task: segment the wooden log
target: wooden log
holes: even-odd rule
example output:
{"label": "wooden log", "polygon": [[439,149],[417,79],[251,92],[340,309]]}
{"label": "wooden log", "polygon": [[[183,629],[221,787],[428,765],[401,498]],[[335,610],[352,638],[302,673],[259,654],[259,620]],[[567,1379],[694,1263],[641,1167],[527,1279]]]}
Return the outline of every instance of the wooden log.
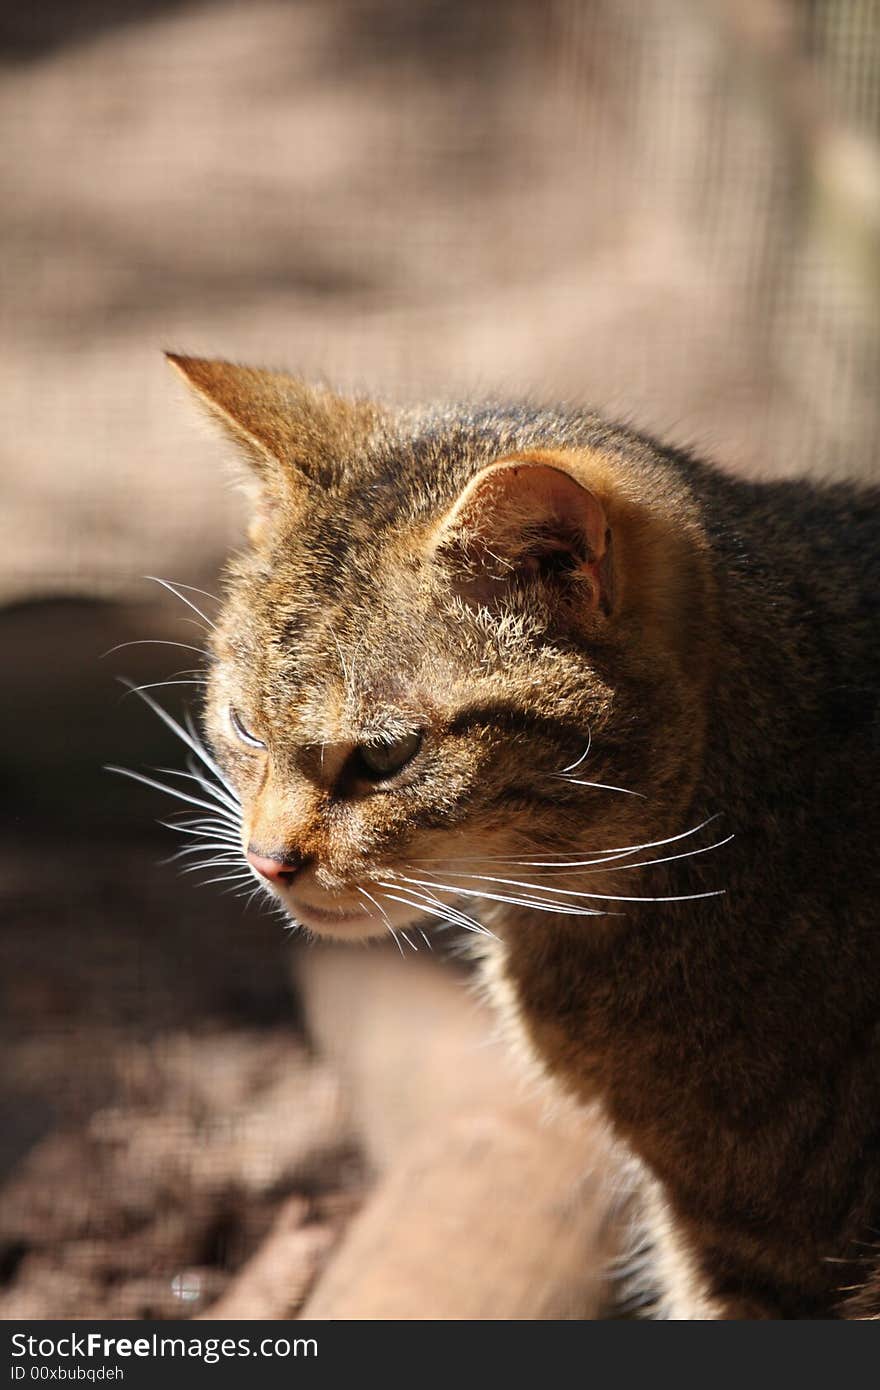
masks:
{"label": "wooden log", "polygon": [[613,1252],[604,1179],[609,1167],[607,1148],[598,1127],[566,1106],[550,1107],[546,1094],[518,1075],[506,1048],[493,1038],[494,1020],[454,971],[424,958],[319,949],[303,952],[299,974],[311,1036],[348,1079],[357,1125],[380,1178],[302,1310],[303,1319],[529,1319],[590,1318],[600,1315],[606,1262]]}

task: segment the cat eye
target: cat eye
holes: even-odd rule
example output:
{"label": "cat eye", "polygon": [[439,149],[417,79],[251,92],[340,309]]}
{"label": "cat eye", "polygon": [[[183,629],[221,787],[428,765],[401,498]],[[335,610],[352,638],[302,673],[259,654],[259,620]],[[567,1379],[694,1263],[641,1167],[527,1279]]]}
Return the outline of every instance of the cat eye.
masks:
{"label": "cat eye", "polygon": [[378,781],[391,777],[409,763],[420,750],[422,742],[421,732],[411,732],[389,742],[360,745],[355,751],[355,774],[367,780]]}
{"label": "cat eye", "polygon": [[245,744],[254,748],[265,749],[267,744],[248,731],[235,708],[230,706],[229,711],[230,724],[238,739]]}

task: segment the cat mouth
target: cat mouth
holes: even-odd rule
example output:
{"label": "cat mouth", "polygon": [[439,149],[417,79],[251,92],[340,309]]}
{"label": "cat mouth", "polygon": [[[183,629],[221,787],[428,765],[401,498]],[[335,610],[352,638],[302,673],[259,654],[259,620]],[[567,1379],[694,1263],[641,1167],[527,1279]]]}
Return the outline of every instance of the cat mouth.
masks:
{"label": "cat mouth", "polygon": [[347,923],[363,924],[371,915],[362,909],[328,908],[309,903],[295,902],[290,898],[289,903],[292,912],[303,925],[311,926],[313,922],[326,926],[343,926]]}
{"label": "cat mouth", "polygon": [[288,892],[277,894],[296,923],[317,936],[332,937],[342,940],[363,940],[380,937],[410,925],[421,915],[413,907],[405,908],[390,902],[381,908],[374,897],[369,905],[330,899],[327,905],[315,903]]}

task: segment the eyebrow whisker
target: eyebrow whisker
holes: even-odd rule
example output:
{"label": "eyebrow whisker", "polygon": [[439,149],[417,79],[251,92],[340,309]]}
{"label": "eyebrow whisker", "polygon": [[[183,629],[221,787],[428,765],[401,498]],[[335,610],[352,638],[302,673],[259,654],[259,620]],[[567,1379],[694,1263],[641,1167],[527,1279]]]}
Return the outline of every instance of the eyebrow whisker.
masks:
{"label": "eyebrow whisker", "polygon": [[194,586],[178,586],[171,582],[154,575],[148,575],[144,578],[159,584],[197,614],[211,630],[216,630],[216,624],[192,601],[183,594],[179,592],[179,588],[192,587],[194,592],[205,592],[194,588]]}

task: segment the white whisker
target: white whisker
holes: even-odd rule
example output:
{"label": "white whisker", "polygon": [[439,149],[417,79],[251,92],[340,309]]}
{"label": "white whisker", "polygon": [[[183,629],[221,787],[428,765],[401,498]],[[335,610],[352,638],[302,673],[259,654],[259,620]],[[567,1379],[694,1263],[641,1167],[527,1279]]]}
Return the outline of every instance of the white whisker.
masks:
{"label": "white whisker", "polygon": [[229,844],[238,844],[238,837],[237,828],[233,828],[225,821],[215,821],[211,818],[206,818],[202,821],[189,821],[185,822],[159,821],[160,826],[174,832],[198,838],[204,839],[213,834],[226,839]]}
{"label": "white whisker", "polygon": [[563,773],[555,773],[550,775],[563,780],[568,784],[621,793],[642,799],[646,799],[644,794],[625,788],[571,777]]}
{"label": "white whisker", "polygon": [[[357,891],[365,898],[372,902],[379,911],[384,921],[385,926],[395,943],[402,957],[404,957],[404,953],[396,932],[387,914],[384,909],[373,896],[364,889],[358,886]],[[375,916],[368,909],[367,910],[369,916]]]}
{"label": "white whisker", "polygon": [[138,694],[144,691],[159,688],[187,685],[193,686],[206,684],[207,678],[178,678],[145,683],[138,686],[132,686],[125,691],[121,699],[126,699],[133,694]]}
{"label": "white whisker", "polygon": [[[579,859],[569,859],[564,856],[574,851],[558,851],[556,859],[523,856],[482,854],[469,856],[461,854],[437,856],[413,856],[413,862],[420,864],[447,863],[454,859],[457,864],[471,862],[505,864],[527,867],[576,868],[607,864],[631,854],[663,847],[694,835],[719,818],[720,813],[716,813],[697,825],[684,832],[655,841],[606,849],[583,850],[582,853],[598,857]],[[543,851],[547,854],[555,852]]]}
{"label": "white whisker", "polygon": [[[216,779],[230,790],[220,768],[197,737],[193,728],[186,729],[149,695],[140,690],[139,697],[160,719],[196,756],[215,775]],[[130,682],[123,680],[123,684],[130,686]]]}
{"label": "white whisker", "polygon": [[215,813],[232,825],[237,825],[237,821],[219,809],[216,803],[211,803],[189,795],[177,788],[171,787],[154,779],[128,769],[113,765],[105,765],[105,770],[120,775],[127,777],[144,785],[158,790],[187,803]]}
{"label": "white whisker", "polygon": [[[200,594],[208,598],[219,605],[222,601],[221,598],[211,592],[190,584],[183,583],[182,581],[173,581],[176,588]],[[144,576],[149,579],[152,576]]]}
{"label": "white whisker", "polygon": [[161,774],[186,778],[195,782],[208,794],[214,796],[218,803],[238,815],[241,809],[240,802],[228,793],[225,786],[207,779],[194,770],[187,771],[162,767],[154,769]]}
{"label": "white whisker", "polygon": [[232,883],[247,880],[252,876],[248,873],[223,875],[215,877],[202,881],[200,886],[206,886],[216,883]]}
{"label": "white whisker", "polygon": [[570,784],[625,794],[645,799],[644,794],[622,787],[575,778],[570,775],[586,761],[592,745],[591,732],[588,728],[588,740],[586,748],[578,759],[559,772],[548,774],[554,777],[564,780]]}
{"label": "white whisker", "polygon": [[[197,854],[203,854],[213,850],[222,851],[232,856],[236,851],[237,847],[233,842],[226,840],[217,840],[213,841],[203,841],[194,845],[188,845],[159,862],[163,865],[167,865]],[[237,858],[241,859],[241,854],[239,849]]]}
{"label": "white whisker", "polygon": [[204,593],[205,591],[195,589],[194,586],[178,586],[157,576],[147,574],[146,579],[156,582],[186,605],[204,621],[210,629],[215,630],[217,625],[207,617],[200,608],[183,594],[179,593],[179,588],[193,588],[194,592]]}
{"label": "white whisker", "polygon": [[[644,903],[689,901],[723,895],[725,890],[713,890],[695,894],[660,896],[640,896],[593,893],[569,889],[556,888],[546,885],[536,885],[527,881],[513,880],[495,876],[453,871],[446,874],[446,877],[464,877],[507,887],[520,888],[534,893],[551,894],[564,897],[605,901]],[[435,884],[402,876],[402,882],[410,882],[429,887],[438,887],[442,890],[456,892],[455,886],[447,884]]]}
{"label": "white whisker", "polygon": [[[603,863],[591,870],[592,873],[611,872],[623,872],[642,867],[647,867],[695,857],[720,848],[729,843],[735,838],[733,833],[722,839],[707,845],[688,850],[682,853],[622,864],[618,863]],[[570,873],[579,873],[581,869],[563,867],[557,871],[562,875]]]}
{"label": "white whisker", "polygon": [[173,647],[195,652],[209,659],[211,654],[203,647],[166,639],[135,639],[117,644],[101,654],[101,660],[119,651],[135,645],[161,645]]}
{"label": "white whisker", "polygon": [[[186,711],[184,715],[184,724],[187,735],[191,741],[189,745],[203,765],[208,767],[218,781],[235,800],[239,804],[239,797],[214,758],[210,754],[196,728],[190,712]],[[189,765],[191,771],[197,771],[190,760]]]}
{"label": "white whisker", "polygon": [[584,751],[577,760],[563,769],[559,775],[565,775],[572,772],[582,765],[588,756],[591,748],[592,738],[590,729],[588,727],[587,734],[587,745]]}
{"label": "white whisker", "polygon": [[500,861],[532,867],[567,868],[578,868],[607,863],[612,860],[622,858],[629,854],[660,848],[692,836],[718,819],[720,813],[716,813],[697,825],[683,832],[650,842],[614,848],[609,850],[586,851],[601,857],[581,860],[569,860],[561,859],[553,860],[530,858],[500,860]]}
{"label": "white whisker", "polygon": [[423,887],[420,896],[434,905],[438,909],[445,911],[450,921],[471,931],[497,939],[491,931],[483,925],[454,905],[446,904],[433,893]]}
{"label": "white whisker", "polygon": [[[466,917],[447,905],[442,903],[436,908],[412,890],[404,890],[410,892],[410,897],[403,897],[396,893],[388,891],[393,887],[397,888],[400,885],[382,882],[378,885],[386,890],[385,896],[389,899],[439,919],[451,925],[461,925],[465,930],[481,935],[490,936],[494,935],[481,925],[474,923],[472,919]],[[416,902],[411,901],[412,897],[416,897]]]}
{"label": "white whisker", "polygon": [[[212,868],[232,868],[241,866],[242,860],[239,858],[219,859],[208,860],[184,867],[180,871],[181,875]],[[249,877],[249,874],[240,874],[242,878]]]}

